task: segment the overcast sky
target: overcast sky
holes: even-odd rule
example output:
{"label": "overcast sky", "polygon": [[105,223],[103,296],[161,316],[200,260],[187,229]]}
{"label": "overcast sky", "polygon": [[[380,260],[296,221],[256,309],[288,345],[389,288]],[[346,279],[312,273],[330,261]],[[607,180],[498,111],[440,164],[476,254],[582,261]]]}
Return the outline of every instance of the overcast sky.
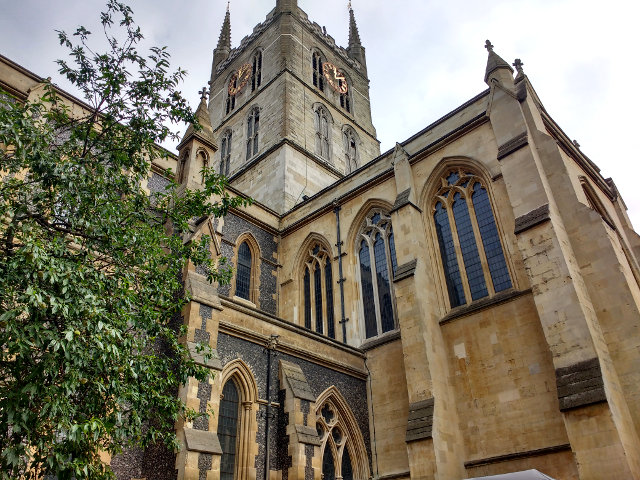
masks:
{"label": "overcast sky", "polygon": [[[366,48],[374,122],[383,152],[425,127],[486,88],[483,81],[486,62],[485,39],[491,39],[497,53],[510,63],[517,57],[522,59],[525,70],[547,110],[572,140],[577,138],[583,152],[599,165],[605,177],[613,177],[627,205],[634,224],[640,228],[640,192],[635,175],[638,168],[639,150],[633,142],[640,134],[636,129],[640,100],[635,83],[639,80],[638,50],[640,46],[639,3],[631,0],[448,0],[352,0],[363,44]],[[196,92],[206,84],[210,76],[212,51],[217,42],[226,7],[226,0],[132,0],[130,4],[149,44],[169,46],[174,64],[190,72],[182,90],[195,108],[199,98]],[[58,44],[55,28],[72,32],[78,24],[95,27],[104,0],[0,0],[0,52],[43,77],[49,76],[64,89],[69,87],[58,74],[53,61],[66,53]],[[341,45],[346,46],[348,37],[347,0],[299,0],[299,5]],[[232,45],[236,46],[275,5],[275,0],[231,0]]]}

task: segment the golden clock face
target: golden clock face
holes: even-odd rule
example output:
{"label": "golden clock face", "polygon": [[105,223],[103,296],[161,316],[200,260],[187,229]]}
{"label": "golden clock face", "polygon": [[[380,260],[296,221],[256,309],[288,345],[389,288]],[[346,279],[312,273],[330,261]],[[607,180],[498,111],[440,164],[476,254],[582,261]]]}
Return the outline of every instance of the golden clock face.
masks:
{"label": "golden clock face", "polygon": [[230,82],[228,88],[228,92],[231,97],[241,92],[248,82],[251,75],[252,68],[251,64],[246,64],[241,66],[239,70],[231,76]]}
{"label": "golden clock face", "polygon": [[348,86],[347,81],[343,73],[334,65],[330,63],[323,63],[323,73],[327,81],[332,88],[336,91],[341,94],[346,94],[348,91]]}

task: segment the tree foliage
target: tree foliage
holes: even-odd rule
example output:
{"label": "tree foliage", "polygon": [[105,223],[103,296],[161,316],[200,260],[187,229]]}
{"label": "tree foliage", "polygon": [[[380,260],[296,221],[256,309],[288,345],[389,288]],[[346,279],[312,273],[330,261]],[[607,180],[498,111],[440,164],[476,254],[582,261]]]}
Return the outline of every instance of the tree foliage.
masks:
{"label": "tree foliage", "polygon": [[174,425],[177,419],[193,415],[176,396],[177,389],[191,376],[203,381],[208,373],[192,361],[180,340],[185,330],[176,319],[187,299],[181,292],[181,276],[188,262],[207,266],[210,281],[225,282],[230,278],[229,268],[216,268],[209,256],[206,237],[196,242],[185,242],[179,233],[188,231],[190,220],[208,215],[223,216],[229,207],[247,203],[227,195],[223,178],[205,168],[203,190],[179,192],[174,182],[151,198],[142,187],[150,174],[150,162],[163,152],[155,145],[173,135],[167,123],[195,122],[194,115],[177,89],[185,71],[170,72],[168,52],[163,48],[152,48],[146,56],[138,52],[143,37],[133,20],[130,8],[115,0],[109,0],[100,20],[108,43],[107,53],[96,53],[88,46],[92,34],[82,26],[71,36],[59,31],[60,43],[70,49],[70,61],[59,61],[60,72],[80,90],[87,105],[80,109],[61,97],[50,83],[45,84],[39,99],[28,102],[11,101],[7,95],[0,95],[0,473],[2,479],[55,475],[62,478],[110,478],[112,474],[99,458],[99,451],[116,454],[125,448],[163,442],[175,449]]}

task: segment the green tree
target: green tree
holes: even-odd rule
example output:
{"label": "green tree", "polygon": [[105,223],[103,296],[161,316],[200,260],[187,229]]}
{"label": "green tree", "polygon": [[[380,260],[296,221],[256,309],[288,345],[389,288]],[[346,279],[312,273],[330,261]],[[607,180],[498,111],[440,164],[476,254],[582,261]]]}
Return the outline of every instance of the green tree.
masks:
{"label": "green tree", "polygon": [[178,418],[193,416],[175,394],[190,376],[204,381],[208,373],[192,361],[179,338],[185,333],[178,316],[187,299],[181,292],[181,276],[188,261],[207,267],[210,281],[229,281],[230,269],[212,264],[205,237],[197,242],[184,242],[180,232],[188,232],[190,219],[224,215],[229,207],[248,203],[225,193],[225,179],[205,168],[203,190],[178,192],[175,182],[150,198],[141,186],[150,174],[150,162],[163,152],[156,145],[173,135],[168,123],[184,124],[197,121],[177,88],[185,71],[170,72],[166,48],[153,48],[144,56],[138,52],[142,36],[129,7],[115,0],[110,0],[100,18],[108,43],[107,53],[95,53],[89,46],[90,32],[82,26],[71,36],[58,31],[61,44],[70,49],[71,61],[58,61],[61,73],[84,95],[85,109],[72,108],[48,82],[39,101],[22,103],[0,94],[0,334],[0,467],[2,479],[55,475],[62,478],[109,478],[114,475],[99,459],[100,450],[114,455],[126,448],[163,442],[170,448],[177,447],[173,424]]}

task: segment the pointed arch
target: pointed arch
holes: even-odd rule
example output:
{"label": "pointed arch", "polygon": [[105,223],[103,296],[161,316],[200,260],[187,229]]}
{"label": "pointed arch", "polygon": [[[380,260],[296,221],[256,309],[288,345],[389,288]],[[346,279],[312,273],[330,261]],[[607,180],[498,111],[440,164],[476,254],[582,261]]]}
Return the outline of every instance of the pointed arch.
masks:
{"label": "pointed arch", "polygon": [[323,65],[326,61],[326,57],[318,48],[313,48],[311,52],[312,83],[312,85],[320,91],[325,92],[325,80],[323,74]]}
{"label": "pointed arch", "polygon": [[260,282],[261,254],[258,242],[251,232],[243,232],[236,240],[232,262],[236,267],[234,270],[234,275],[232,279],[230,295],[237,298],[238,284],[238,271],[241,249],[245,244],[247,246],[250,254],[249,279],[248,277],[249,298],[244,298],[254,304],[259,308],[259,294]]}
{"label": "pointed arch", "polygon": [[312,105],[314,116],[315,140],[315,154],[325,160],[331,162],[333,150],[331,135],[333,128],[334,120],[328,108],[324,104],[317,102]]}
{"label": "pointed arch", "polygon": [[[324,456],[325,448],[331,448],[336,466],[336,472],[342,472],[344,453],[348,449],[354,480],[367,480],[369,476],[369,463],[367,451],[363,436],[354,415],[347,402],[337,388],[332,385],[320,394],[315,402],[316,408],[316,417],[318,422],[316,428],[321,437],[321,450]],[[341,437],[338,442],[334,434],[335,429],[339,429]],[[331,412],[335,415],[328,420],[325,412]]]}
{"label": "pointed arch", "polygon": [[360,149],[361,141],[355,129],[349,125],[344,125],[342,128],[342,135],[345,164],[345,174],[349,174],[357,169],[360,165]]}
{"label": "pointed arch", "polygon": [[379,198],[373,198],[367,200],[364,204],[358,211],[351,223],[346,238],[346,249],[352,252],[357,250],[356,240],[363,222],[372,209],[380,209],[386,212],[390,212],[393,208],[393,204],[386,200]]}
{"label": "pointed arch", "polygon": [[198,148],[196,151],[196,157],[197,163],[199,170],[200,175],[201,173],[201,182],[204,183],[204,170],[208,168],[210,164],[210,159],[209,154],[206,149],[202,148]]}
{"label": "pointed arch", "polygon": [[[237,392],[237,403],[239,403],[235,433],[235,445],[226,445],[227,448],[233,449],[233,453],[229,456],[235,459],[228,464],[233,466],[234,479],[239,480],[249,480],[255,477],[255,458],[258,451],[256,440],[257,427],[256,415],[258,411],[258,390],[254,375],[249,366],[240,359],[235,359],[225,365],[220,375],[221,380],[220,391],[222,393],[229,382],[232,382]],[[222,417],[222,404],[224,400],[221,395],[221,409],[218,419],[217,433],[220,434],[221,426],[219,422]],[[223,445],[223,456],[225,455]]]}

